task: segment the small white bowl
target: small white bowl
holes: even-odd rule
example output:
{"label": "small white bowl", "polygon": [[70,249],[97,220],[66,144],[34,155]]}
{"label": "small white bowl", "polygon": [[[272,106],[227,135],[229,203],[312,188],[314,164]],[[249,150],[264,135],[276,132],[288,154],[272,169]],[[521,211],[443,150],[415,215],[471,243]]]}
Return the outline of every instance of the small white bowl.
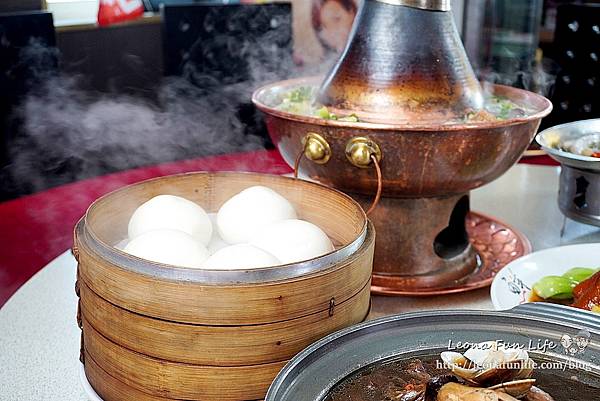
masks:
{"label": "small white bowl", "polygon": [[530,297],[532,286],[543,277],[551,275],[561,275],[573,267],[579,267],[600,268],[600,243],[592,243],[590,244],[580,244],[551,248],[532,253],[517,259],[506,266],[498,272],[491,286],[491,299],[496,310],[506,310],[527,302]]}

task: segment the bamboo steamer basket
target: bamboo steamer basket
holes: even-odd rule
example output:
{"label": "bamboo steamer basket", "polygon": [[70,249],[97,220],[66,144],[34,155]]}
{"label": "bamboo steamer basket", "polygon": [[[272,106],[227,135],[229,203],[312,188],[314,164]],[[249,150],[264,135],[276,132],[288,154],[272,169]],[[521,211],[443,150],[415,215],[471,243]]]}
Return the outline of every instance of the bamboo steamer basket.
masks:
{"label": "bamboo steamer basket", "polygon": [[[88,380],[105,401],[122,400],[253,400],[262,398],[273,378],[291,357],[311,343],[332,332],[364,320],[369,312],[371,274],[375,232],[360,206],[348,196],[319,184],[277,176],[246,173],[191,173],[154,179],[123,188],[101,198],[93,204],[75,228],[74,253],[78,261],[78,277],[76,289],[79,296],[78,322],[82,330],[81,357]],[[160,194],[178,195],[198,203],[209,212],[215,212],[230,197],[252,185],[265,185],[284,195],[296,207],[299,217],[320,226],[334,242],[336,250],[319,258],[283,266],[251,270],[204,270],[183,268],[151,262],[126,254],[113,246],[126,237],[129,217],[140,204]]]}

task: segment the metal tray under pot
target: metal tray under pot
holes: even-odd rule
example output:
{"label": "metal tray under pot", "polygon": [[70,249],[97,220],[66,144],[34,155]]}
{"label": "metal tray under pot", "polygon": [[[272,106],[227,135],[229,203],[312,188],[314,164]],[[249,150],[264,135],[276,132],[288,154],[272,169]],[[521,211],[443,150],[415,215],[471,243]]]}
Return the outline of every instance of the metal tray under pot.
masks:
{"label": "metal tray under pot", "polygon": [[[592,400],[597,396],[582,395],[579,399],[576,392],[581,388],[592,389],[593,394],[600,392],[600,318],[592,313],[558,305],[544,304],[525,304],[508,311],[431,311],[405,314],[373,320],[335,333],[310,346],[295,357],[279,374],[271,386],[264,401],[324,401],[333,389],[348,378],[391,361],[437,355],[451,346],[460,346],[459,342],[477,343],[493,340],[522,345],[537,363],[543,362],[566,363],[566,369],[555,374],[562,379],[569,381],[569,386],[554,386],[552,394],[555,400]],[[573,339],[583,334],[590,340],[584,349],[565,348],[565,339]]]}

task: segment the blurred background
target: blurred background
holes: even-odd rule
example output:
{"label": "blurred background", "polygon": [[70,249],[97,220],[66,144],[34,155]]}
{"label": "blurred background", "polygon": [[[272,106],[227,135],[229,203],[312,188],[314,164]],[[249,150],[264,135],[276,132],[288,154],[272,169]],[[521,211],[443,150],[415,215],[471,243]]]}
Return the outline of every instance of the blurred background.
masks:
{"label": "blurred background", "polygon": [[[0,3],[0,188],[0,200],[11,199],[65,183],[125,169],[197,157],[272,147],[260,116],[249,101],[253,89],[266,82],[301,75],[325,73],[344,45],[361,0],[228,1],[156,0],[5,0]],[[600,79],[600,2],[544,0],[453,0],[454,16],[471,61],[481,79],[529,89],[550,97],[556,108],[544,122],[543,126],[600,116],[600,98],[596,94]]]}

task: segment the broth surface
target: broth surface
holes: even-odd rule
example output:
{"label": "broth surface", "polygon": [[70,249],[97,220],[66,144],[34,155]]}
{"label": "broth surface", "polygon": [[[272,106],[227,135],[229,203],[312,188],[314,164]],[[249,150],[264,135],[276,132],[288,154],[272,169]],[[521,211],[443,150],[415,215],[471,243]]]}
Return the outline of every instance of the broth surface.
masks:
{"label": "broth surface", "polygon": [[[280,110],[300,115],[318,117],[329,120],[336,120],[350,122],[368,122],[368,119],[363,119],[360,114],[349,111],[340,116],[332,113],[325,107],[316,101],[317,87],[311,86],[300,86],[286,92],[278,97],[273,106]],[[513,118],[524,117],[532,113],[523,106],[518,105],[507,98],[489,95],[484,98],[484,106],[482,110],[468,113],[459,119],[451,119],[439,122],[445,124],[456,124],[486,121],[505,120]]]}
{"label": "broth surface", "polygon": [[[388,361],[367,367],[346,378],[336,385],[323,401],[387,401],[411,399],[408,393],[411,389],[418,391],[425,387],[430,378],[450,373],[448,369],[438,368],[437,360],[439,360],[437,355],[431,355],[420,358],[414,358]],[[585,383],[596,382],[600,383],[600,379],[592,374],[584,371],[575,371],[567,369],[565,371],[553,370],[535,370],[532,376],[537,380],[535,385],[549,394],[557,401],[585,401],[600,400],[600,388]],[[550,360],[540,359],[532,356],[536,363],[547,362]]]}

